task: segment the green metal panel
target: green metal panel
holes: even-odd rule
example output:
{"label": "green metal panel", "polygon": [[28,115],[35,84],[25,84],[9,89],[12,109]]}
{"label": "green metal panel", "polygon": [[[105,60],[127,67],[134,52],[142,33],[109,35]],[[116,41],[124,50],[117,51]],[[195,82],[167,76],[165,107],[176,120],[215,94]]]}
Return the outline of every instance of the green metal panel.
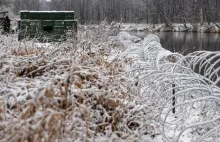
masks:
{"label": "green metal panel", "polygon": [[74,30],[77,34],[77,20],[74,20]]}
{"label": "green metal panel", "polygon": [[[37,32],[35,31],[39,31],[42,30],[42,25],[41,21],[37,20],[33,21],[35,20],[31,20],[30,23],[30,30]],[[31,32],[32,31],[30,31],[30,32]]]}
{"label": "green metal panel", "polygon": [[74,21],[72,20],[73,21],[67,20],[69,21],[65,21],[66,28],[67,27],[71,27],[72,29]]}
{"label": "green metal panel", "polygon": [[75,30],[73,31],[77,32],[77,20],[66,20],[65,23],[66,30]]}
{"label": "green metal panel", "polygon": [[39,20],[50,20],[49,17],[49,15],[45,13],[41,12],[40,14],[39,12]]}
{"label": "green metal panel", "polygon": [[20,28],[22,29],[20,29],[23,34],[25,33],[23,32],[28,33],[29,33],[29,31],[30,24],[29,20],[22,20],[20,23]]}
{"label": "green metal panel", "polygon": [[29,23],[30,21],[30,26],[41,26],[41,20],[30,20]]}
{"label": "green metal panel", "polygon": [[54,21],[52,20],[43,20],[42,22],[43,26],[54,26]]}
{"label": "green metal panel", "polygon": [[57,12],[56,15],[55,19],[56,17],[56,20],[65,20],[65,13],[63,12]]}
{"label": "green metal panel", "polygon": [[54,22],[54,26],[65,27],[65,22],[62,20],[55,20]]}
{"label": "green metal panel", "polygon": [[40,19],[40,14],[37,12],[30,12],[29,15],[29,20],[36,20]]}
{"label": "green metal panel", "polygon": [[65,26],[66,30],[75,30],[73,31],[77,32],[77,20],[66,20],[65,22]]}
{"label": "green metal panel", "polygon": [[32,38],[36,38],[40,40],[48,39],[46,40],[49,41],[57,41],[61,39],[65,39],[66,32],[70,30],[75,30],[76,33],[77,31],[77,20],[74,20],[74,12],[72,11],[62,11],[58,12],[52,11],[51,12],[45,11],[21,11],[20,15],[21,19],[18,23],[19,23],[19,28],[21,32],[19,33],[18,38],[20,40],[27,37]]}
{"label": "green metal panel", "polygon": [[74,18],[74,12],[66,12],[65,15],[65,20],[73,20]]}
{"label": "green metal panel", "polygon": [[24,11],[20,12],[20,19],[29,19],[29,12],[27,11]]}
{"label": "green metal panel", "polygon": [[29,20],[21,20],[21,27],[22,25],[29,26],[30,22]]}
{"label": "green metal panel", "polygon": [[46,13],[44,14],[48,15],[48,20],[56,20],[56,16],[55,18],[56,14],[54,13]]}

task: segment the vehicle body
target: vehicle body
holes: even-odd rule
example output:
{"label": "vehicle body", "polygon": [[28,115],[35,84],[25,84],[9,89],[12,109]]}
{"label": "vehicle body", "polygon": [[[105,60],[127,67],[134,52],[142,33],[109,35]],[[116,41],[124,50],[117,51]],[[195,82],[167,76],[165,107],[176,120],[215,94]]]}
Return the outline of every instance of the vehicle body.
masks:
{"label": "vehicle body", "polygon": [[27,38],[32,39],[34,38],[41,41],[56,41],[65,40],[66,38],[66,33],[70,31],[71,31],[76,34],[77,30],[77,20],[74,19],[74,11],[21,11],[20,14],[20,19],[18,22],[18,30],[19,28],[18,40],[21,40]]}

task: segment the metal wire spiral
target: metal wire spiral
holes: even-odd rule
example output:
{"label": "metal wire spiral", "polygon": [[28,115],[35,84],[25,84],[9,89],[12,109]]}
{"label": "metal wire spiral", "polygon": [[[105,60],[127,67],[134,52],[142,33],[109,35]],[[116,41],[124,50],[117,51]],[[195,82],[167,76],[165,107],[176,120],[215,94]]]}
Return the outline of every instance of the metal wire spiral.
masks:
{"label": "metal wire spiral", "polygon": [[120,58],[127,57],[132,57],[132,62],[128,68],[129,75],[137,79],[139,89],[142,102],[144,104],[155,107],[155,113],[158,113],[160,116],[158,120],[161,124],[161,130],[164,140],[168,142],[188,141],[197,142],[207,142],[220,141],[220,113],[219,115],[220,98],[218,97],[220,90],[218,86],[220,79],[219,75],[220,69],[219,65],[220,61],[220,52],[197,51],[186,56],[177,53],[173,53],[165,49],[161,46],[159,37],[151,34],[144,38],[144,40],[137,43],[133,42],[128,45],[127,42],[133,38],[135,38],[124,32],[123,32],[118,35],[120,41],[128,48],[121,54]]}

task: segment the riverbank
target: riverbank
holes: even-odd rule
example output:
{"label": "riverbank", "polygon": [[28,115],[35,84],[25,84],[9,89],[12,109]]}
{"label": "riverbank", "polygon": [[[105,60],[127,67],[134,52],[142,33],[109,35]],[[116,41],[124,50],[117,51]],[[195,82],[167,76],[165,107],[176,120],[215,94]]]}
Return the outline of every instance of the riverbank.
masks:
{"label": "riverbank", "polygon": [[215,23],[211,23],[210,26],[208,23],[204,23],[202,26],[200,23],[192,24],[188,23],[186,24],[182,24],[176,23],[171,26],[173,27],[168,27],[164,24],[141,24],[125,23],[121,23],[120,26],[120,30],[127,31],[143,31],[160,32],[193,32],[210,33],[218,33],[220,32],[219,23],[217,23],[217,26]]}
{"label": "riverbank", "polygon": [[[0,35],[0,81],[1,88],[0,97],[0,141],[61,141],[92,141],[96,142],[113,141],[167,142],[180,141],[185,142],[210,141],[215,141],[219,136],[219,132],[214,131],[219,128],[219,121],[220,113],[218,109],[220,102],[219,95],[220,89],[216,86],[220,81],[219,76],[215,77],[219,67],[217,64],[220,60],[215,59],[219,57],[218,52],[208,52],[204,51],[196,52],[184,56],[177,53],[173,53],[168,50],[164,49],[160,43],[161,39],[155,35],[147,35],[143,40],[137,37],[124,32],[116,33],[117,26],[111,25],[113,29],[109,29],[104,24],[91,30],[90,27],[83,31],[79,28],[77,39],[71,37],[64,42],[60,43],[49,43],[45,44],[34,41],[19,41],[11,35]],[[204,70],[204,77],[195,72],[197,65]],[[202,132],[206,137],[201,136]],[[204,58],[207,59],[204,63]]]}

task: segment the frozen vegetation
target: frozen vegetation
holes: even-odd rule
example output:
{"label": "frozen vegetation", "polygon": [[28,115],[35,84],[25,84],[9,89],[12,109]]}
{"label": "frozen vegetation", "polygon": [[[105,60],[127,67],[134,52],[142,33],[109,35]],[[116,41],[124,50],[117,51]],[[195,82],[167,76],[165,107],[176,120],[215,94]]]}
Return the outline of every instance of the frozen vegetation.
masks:
{"label": "frozen vegetation", "polygon": [[144,142],[209,142],[220,141],[219,137],[220,117],[219,111],[220,100],[218,96],[220,92],[218,86],[220,81],[218,74],[220,69],[219,65],[219,52],[215,52],[199,51],[185,56],[165,50],[160,43],[160,39],[155,35],[148,35],[143,41],[139,38],[132,36],[125,32],[118,33],[118,29],[112,24],[110,28],[102,24],[96,28],[80,29],[77,37],[69,37],[67,41],[62,43],[37,43],[35,40],[18,42],[13,35],[0,35],[0,108],[0,141],[31,141],[35,142],[42,141],[75,141],[116,142],[120,141],[129,142],[139,141]]}
{"label": "frozen vegetation", "polygon": [[[128,23],[112,22],[110,25],[109,23],[108,28],[112,27],[112,24],[113,23],[114,24],[114,28],[116,28],[122,31],[128,31],[126,32],[133,31],[139,32],[137,31],[144,32],[190,32],[209,33],[219,33],[220,31],[220,23],[209,23],[211,24],[205,23],[202,25],[199,23],[193,23],[195,24],[187,23],[184,24],[180,23],[175,23],[169,26],[168,26],[165,24],[147,24],[141,23],[143,24],[132,23]],[[83,26],[87,29],[93,29],[98,27],[99,26],[95,24],[93,25],[89,25]],[[107,22],[106,23],[107,25]]]}
{"label": "frozen vegetation", "polygon": [[207,23],[206,23],[202,25],[198,23],[194,24],[188,23],[184,24],[176,23],[172,24],[172,26],[167,26],[164,24],[134,24],[122,23],[121,26],[121,30],[128,31],[139,31],[162,32],[193,32],[210,33],[219,33],[220,31],[220,24],[212,23],[210,25]]}

